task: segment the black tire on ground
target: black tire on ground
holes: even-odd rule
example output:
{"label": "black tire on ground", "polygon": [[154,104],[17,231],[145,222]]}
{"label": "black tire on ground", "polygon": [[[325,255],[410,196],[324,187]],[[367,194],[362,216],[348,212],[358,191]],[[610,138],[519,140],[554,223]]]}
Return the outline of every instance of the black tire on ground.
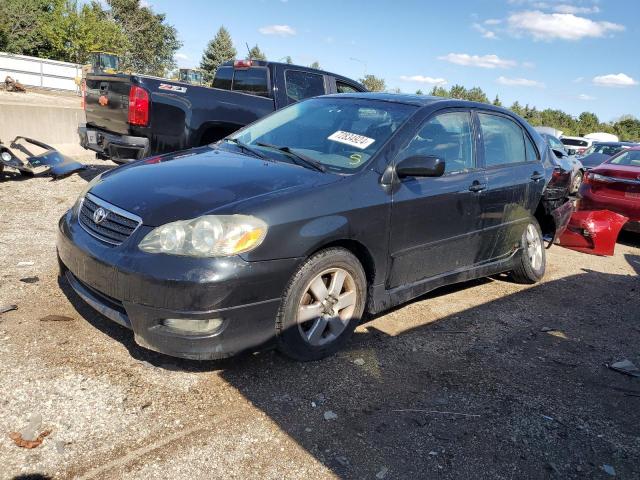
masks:
{"label": "black tire on ground", "polygon": [[[343,248],[332,247],[315,254],[305,261],[293,276],[286,288],[276,322],[277,347],[280,352],[293,359],[300,361],[309,361],[318,360],[333,354],[345,345],[362,317],[366,302],[367,286],[365,273],[358,259],[350,252]],[[310,320],[304,321],[303,317],[309,316]],[[316,316],[317,311],[323,312]],[[321,301],[318,297],[324,297]]]}
{"label": "black tire on ground", "polygon": [[20,175],[24,177],[31,178],[32,178],[35,176],[34,172],[22,170],[20,170]]}
{"label": "black tire on ground", "polygon": [[521,240],[521,250],[520,257],[514,270],[510,272],[511,279],[517,283],[528,284],[532,284],[536,283],[542,279],[544,275],[546,266],[546,252],[540,227],[537,221],[532,218],[525,228]]}

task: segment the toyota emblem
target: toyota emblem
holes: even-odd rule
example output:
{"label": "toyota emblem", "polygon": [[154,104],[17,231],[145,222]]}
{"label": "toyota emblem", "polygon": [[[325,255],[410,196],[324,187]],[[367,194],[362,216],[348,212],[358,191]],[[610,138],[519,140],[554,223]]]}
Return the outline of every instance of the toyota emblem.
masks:
{"label": "toyota emblem", "polygon": [[101,207],[98,207],[93,213],[93,220],[96,224],[100,224],[101,223],[107,218],[108,214],[106,210]]}

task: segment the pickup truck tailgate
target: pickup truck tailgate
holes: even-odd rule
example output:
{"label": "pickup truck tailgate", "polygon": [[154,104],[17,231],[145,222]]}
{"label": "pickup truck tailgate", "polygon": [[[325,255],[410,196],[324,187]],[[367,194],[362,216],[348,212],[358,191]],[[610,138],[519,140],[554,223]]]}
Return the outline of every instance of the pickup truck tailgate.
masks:
{"label": "pickup truck tailgate", "polygon": [[129,131],[128,117],[129,93],[132,78],[128,75],[109,75],[105,76],[95,75],[88,75],[86,79],[85,104],[86,121],[88,126],[126,135]]}

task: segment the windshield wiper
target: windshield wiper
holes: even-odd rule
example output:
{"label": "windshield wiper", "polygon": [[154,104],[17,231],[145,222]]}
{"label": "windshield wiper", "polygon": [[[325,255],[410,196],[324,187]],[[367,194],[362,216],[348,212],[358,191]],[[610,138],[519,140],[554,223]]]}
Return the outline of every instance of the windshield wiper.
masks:
{"label": "windshield wiper", "polygon": [[247,152],[248,152],[254,156],[262,159],[266,159],[265,155],[264,155],[258,151],[252,148],[246,144],[240,141],[236,138],[225,138],[224,140],[228,142],[232,143],[236,145],[243,150]]}
{"label": "windshield wiper", "polygon": [[293,151],[290,147],[286,146],[279,146],[267,143],[261,142],[256,142],[256,145],[263,147],[268,148],[274,149],[285,153],[292,157],[297,164],[300,165],[310,167],[321,172],[326,172],[326,167],[321,163],[307,156],[297,152]]}

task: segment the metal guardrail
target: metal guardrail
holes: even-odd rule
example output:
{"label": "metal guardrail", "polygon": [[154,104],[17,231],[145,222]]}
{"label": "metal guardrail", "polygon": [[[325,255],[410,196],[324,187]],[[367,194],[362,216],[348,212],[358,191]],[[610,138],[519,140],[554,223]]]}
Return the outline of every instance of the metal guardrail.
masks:
{"label": "metal guardrail", "polygon": [[40,88],[73,91],[77,91],[78,87],[75,81],[76,77],[81,77],[82,73],[82,66],[77,64],[33,57],[0,52],[0,81],[4,80],[6,76],[10,76],[24,85],[38,87]]}

